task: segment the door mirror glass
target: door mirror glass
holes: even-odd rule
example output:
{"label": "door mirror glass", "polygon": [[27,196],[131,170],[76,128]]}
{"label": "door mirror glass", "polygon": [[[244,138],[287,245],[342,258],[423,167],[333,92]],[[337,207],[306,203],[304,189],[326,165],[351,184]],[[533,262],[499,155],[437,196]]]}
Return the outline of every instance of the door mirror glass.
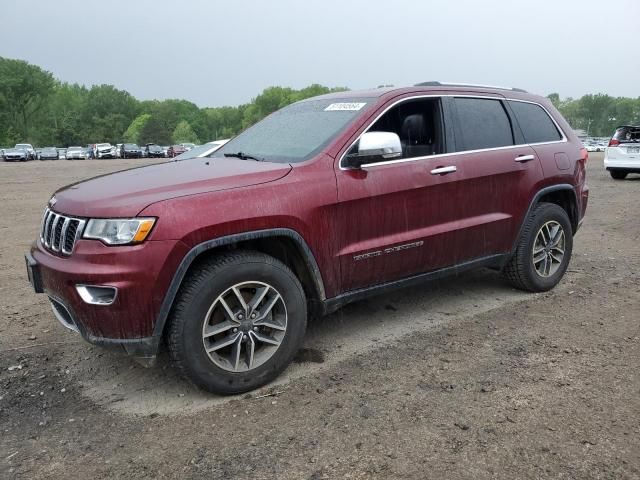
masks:
{"label": "door mirror glass", "polygon": [[357,148],[357,152],[349,154],[345,156],[345,167],[350,168],[359,168],[365,164],[383,161],[401,157],[402,153],[402,148],[399,136],[395,133],[391,132],[366,132],[360,137]]}

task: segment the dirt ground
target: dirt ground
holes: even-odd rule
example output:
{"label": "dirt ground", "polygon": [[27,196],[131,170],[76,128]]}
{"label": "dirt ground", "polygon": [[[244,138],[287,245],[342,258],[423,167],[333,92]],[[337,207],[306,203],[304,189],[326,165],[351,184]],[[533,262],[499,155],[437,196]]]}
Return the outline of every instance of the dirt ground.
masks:
{"label": "dirt ground", "polygon": [[574,256],[567,275],[558,287],[547,294],[527,294],[513,290],[494,272],[484,271],[359,302],[310,326],[304,350],[276,384],[244,396],[224,398],[203,394],[176,377],[165,357],[152,369],[141,368],[123,355],[89,345],[57,323],[44,296],[33,294],[25,277],[23,254],[35,237],[43,207],[56,187],[149,160],[115,161],[0,163],[0,448],[0,478],[38,479],[43,478],[278,478],[289,479],[360,478],[506,478],[640,478],[640,215],[640,176],[614,182],[602,168],[602,154],[590,154],[589,177],[591,196],[586,222],[575,239]]}

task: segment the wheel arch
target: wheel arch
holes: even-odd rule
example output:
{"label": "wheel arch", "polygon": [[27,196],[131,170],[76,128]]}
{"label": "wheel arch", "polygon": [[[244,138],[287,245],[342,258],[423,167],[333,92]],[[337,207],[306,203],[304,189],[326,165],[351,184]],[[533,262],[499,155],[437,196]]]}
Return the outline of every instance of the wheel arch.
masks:
{"label": "wheel arch", "polygon": [[518,243],[527,220],[537,205],[544,202],[557,204],[566,211],[571,223],[572,229],[574,236],[579,226],[579,217],[577,196],[573,186],[569,184],[557,184],[540,189],[534,196],[530,203],[526,213],[522,220],[512,248],[512,254],[517,247]]}
{"label": "wheel arch", "polygon": [[154,327],[153,336],[162,337],[166,329],[169,314],[175,302],[179,289],[188,273],[201,262],[213,255],[239,249],[255,250],[270,255],[286,264],[296,275],[302,284],[309,302],[310,314],[314,314],[320,311],[322,303],[326,298],[323,281],[319,267],[311,250],[302,236],[294,230],[286,228],[276,228],[247,232],[215,238],[201,243],[195,246],[185,255],[173,276],[172,280],[161,305]]}

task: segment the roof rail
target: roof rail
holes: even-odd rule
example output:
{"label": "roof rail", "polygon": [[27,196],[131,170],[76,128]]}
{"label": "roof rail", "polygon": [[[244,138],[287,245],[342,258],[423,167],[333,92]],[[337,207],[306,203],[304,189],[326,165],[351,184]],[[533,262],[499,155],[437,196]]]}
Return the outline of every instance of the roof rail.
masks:
{"label": "roof rail", "polygon": [[528,93],[526,90],[519,88],[488,85],[478,84],[458,83],[450,82],[428,81],[416,84],[413,86],[446,86],[469,87],[492,88],[492,89],[507,90],[519,92]]}

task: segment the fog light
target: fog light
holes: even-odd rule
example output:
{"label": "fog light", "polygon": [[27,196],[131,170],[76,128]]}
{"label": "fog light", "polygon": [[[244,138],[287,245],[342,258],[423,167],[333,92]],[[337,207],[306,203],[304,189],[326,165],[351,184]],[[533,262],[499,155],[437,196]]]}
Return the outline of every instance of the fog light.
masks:
{"label": "fog light", "polygon": [[76,290],[85,303],[96,305],[110,305],[115,301],[117,294],[117,288],[110,286],[77,285],[76,286]]}

